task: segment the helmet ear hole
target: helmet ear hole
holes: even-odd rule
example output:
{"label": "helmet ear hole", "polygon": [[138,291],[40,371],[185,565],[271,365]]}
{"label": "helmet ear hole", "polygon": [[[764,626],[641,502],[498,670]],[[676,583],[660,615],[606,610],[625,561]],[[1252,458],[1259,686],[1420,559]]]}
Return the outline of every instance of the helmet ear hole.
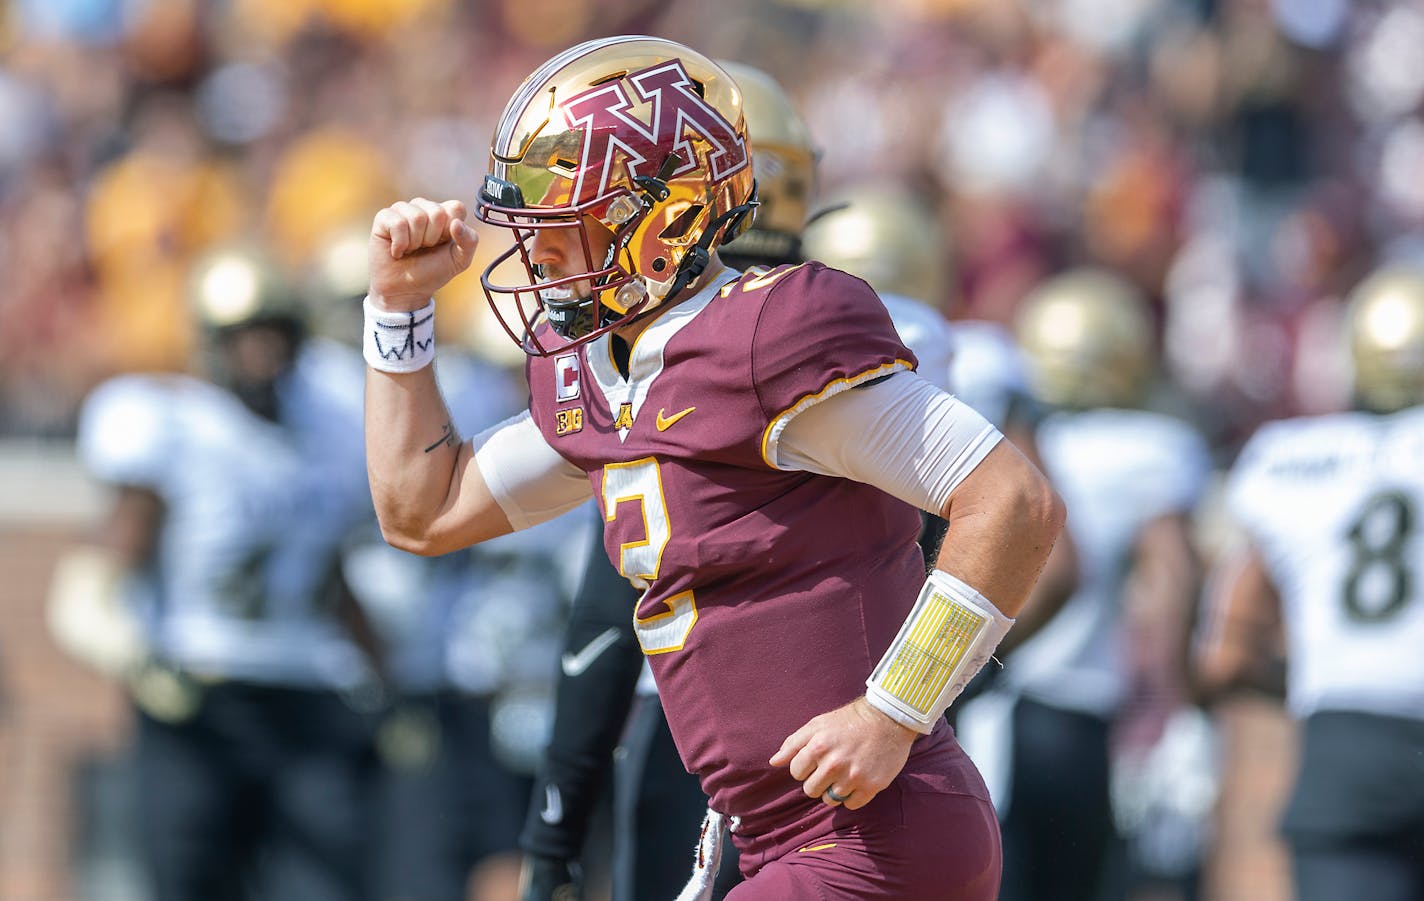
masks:
{"label": "helmet ear hole", "polygon": [[701,215],[704,208],[701,204],[693,204],[680,214],[659,233],[659,239],[666,241],[676,240],[684,237]]}

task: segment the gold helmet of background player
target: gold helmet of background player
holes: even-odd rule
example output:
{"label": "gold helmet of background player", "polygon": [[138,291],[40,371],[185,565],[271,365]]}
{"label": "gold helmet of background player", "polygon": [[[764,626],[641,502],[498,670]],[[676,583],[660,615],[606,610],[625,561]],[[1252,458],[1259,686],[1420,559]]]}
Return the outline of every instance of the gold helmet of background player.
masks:
{"label": "gold helmet of background player", "polygon": [[275,260],[256,247],[241,244],[217,248],[202,256],[191,268],[189,294],[191,307],[198,322],[208,331],[219,334],[240,327],[259,324],[278,325],[299,336],[306,323],[306,311],[299,292]]}
{"label": "gold helmet of background player", "polygon": [[1348,330],[1357,402],[1365,408],[1381,412],[1398,410],[1424,401],[1424,269],[1400,266],[1382,268],[1366,279],[1351,293],[1347,303]]}
{"label": "gold helmet of background player", "polygon": [[[741,92],[731,76],[709,58],[678,43],[656,37],[620,36],[588,41],[554,56],[529,76],[512,97],[497,124],[491,150],[492,164],[476,200],[475,215],[482,223],[512,230],[515,244],[485,268],[481,281],[492,309],[511,336],[527,353],[544,356],[626,324],[692,284],[703,272],[714,249],[742,233],[751,223],[755,191]],[[543,228],[575,231],[583,248],[582,271],[547,281],[531,258],[532,239]],[[602,228],[613,236],[606,258],[593,260],[591,230]],[[495,273],[507,259],[523,262],[524,282],[506,283]],[[563,342],[540,339],[533,329],[542,315]],[[580,284],[592,284],[590,296],[578,296]]]}
{"label": "gold helmet of background player", "polygon": [[305,267],[304,282],[310,306],[310,323],[313,332],[345,343],[360,345],[360,329],[353,328],[354,317],[359,318],[360,305],[369,288],[368,247],[371,226],[365,221],[352,223],[332,231],[319,241],[315,254]]}
{"label": "gold helmet of background player", "polygon": [[877,292],[901,295],[943,310],[947,305],[953,274],[952,252],[936,213],[921,197],[897,182],[876,181],[840,187],[825,198],[821,208],[827,210],[807,225],[801,242],[804,256],[865,279]]}
{"label": "gold helmet of background player", "polygon": [[1055,406],[1083,409],[1098,407],[1131,407],[1140,402],[1148,386],[1152,368],[1152,332],[1145,295],[1126,279],[1106,269],[1086,267],[1068,271],[1040,283],[1025,299],[1015,320],[1016,338],[1028,358],[1033,392],[1040,401]]}
{"label": "gold helmet of background player", "polygon": [[734,241],[723,245],[723,260],[739,268],[760,263],[772,266],[800,260],[800,236],[809,214],[809,205],[814,186],[817,151],[804,121],[781,86],[769,74],[743,63],[717,60],[734,79],[741,92],[747,132],[752,145],[752,163],[756,184],[758,205],[753,225]]}
{"label": "gold helmet of background player", "polygon": [[200,365],[209,379],[233,392],[253,411],[269,419],[278,420],[281,408],[278,383],[294,364],[308,325],[303,298],[286,274],[270,256],[250,245],[235,245],[212,250],[195,264],[190,274],[190,298],[194,315],[206,334]]}

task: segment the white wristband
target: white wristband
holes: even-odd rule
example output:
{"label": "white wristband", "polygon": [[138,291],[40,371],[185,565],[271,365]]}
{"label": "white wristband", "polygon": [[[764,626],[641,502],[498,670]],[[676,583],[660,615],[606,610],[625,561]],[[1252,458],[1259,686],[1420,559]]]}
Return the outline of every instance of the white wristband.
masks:
{"label": "white wristband", "polygon": [[395,312],[379,310],[372,306],[369,296],[363,301],[364,319],[363,355],[368,366],[379,371],[398,373],[414,372],[430,364],[434,358],[434,315],[435,305],[433,299],[419,311]]}
{"label": "white wristband", "polygon": [[931,573],[903,626],[867,682],[866,700],[882,712],[911,729],[927,735],[971,679],[983,667],[1015,621],[1001,613],[987,598],[959,579],[938,569]]}

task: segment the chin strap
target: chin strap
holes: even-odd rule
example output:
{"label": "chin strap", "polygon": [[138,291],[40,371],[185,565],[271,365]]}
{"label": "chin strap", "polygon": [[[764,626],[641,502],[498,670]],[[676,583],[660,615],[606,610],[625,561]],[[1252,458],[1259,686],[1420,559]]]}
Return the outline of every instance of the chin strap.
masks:
{"label": "chin strap", "polygon": [[711,259],[711,248],[714,242],[721,243],[718,239],[724,232],[736,230],[744,218],[759,205],[755,185],[748,201],[730,209],[711,220],[698,242],[684,256],[677,274],[665,295],[665,299],[673,298],[702,275]]}

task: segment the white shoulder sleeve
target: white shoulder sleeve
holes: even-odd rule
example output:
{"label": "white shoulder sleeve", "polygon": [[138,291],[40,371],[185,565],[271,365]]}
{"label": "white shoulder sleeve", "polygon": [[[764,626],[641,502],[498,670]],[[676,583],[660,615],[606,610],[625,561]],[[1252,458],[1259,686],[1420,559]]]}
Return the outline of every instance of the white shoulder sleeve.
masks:
{"label": "white shoulder sleeve", "polygon": [[587,474],[563,457],[548,444],[527,410],[482,432],[472,439],[476,462],[494,498],[516,530],[530,527],[551,519],[576,507],[591,497],[591,486]]}
{"label": "white shoulder sleeve", "polygon": [[102,481],[156,488],[164,484],[165,478],[172,470],[172,423],[175,418],[181,421],[182,413],[177,407],[179,399],[168,381],[144,375],[121,375],[100,384],[85,400],[79,415],[76,445],[80,458],[94,476]]}
{"label": "white shoulder sleeve", "polygon": [[797,414],[783,431],[774,464],[785,470],[799,470],[857,480],[872,485],[919,508],[937,513],[943,510],[951,493],[999,441],[1001,434],[976,411],[914,373],[899,372],[882,381],[841,392]]}

